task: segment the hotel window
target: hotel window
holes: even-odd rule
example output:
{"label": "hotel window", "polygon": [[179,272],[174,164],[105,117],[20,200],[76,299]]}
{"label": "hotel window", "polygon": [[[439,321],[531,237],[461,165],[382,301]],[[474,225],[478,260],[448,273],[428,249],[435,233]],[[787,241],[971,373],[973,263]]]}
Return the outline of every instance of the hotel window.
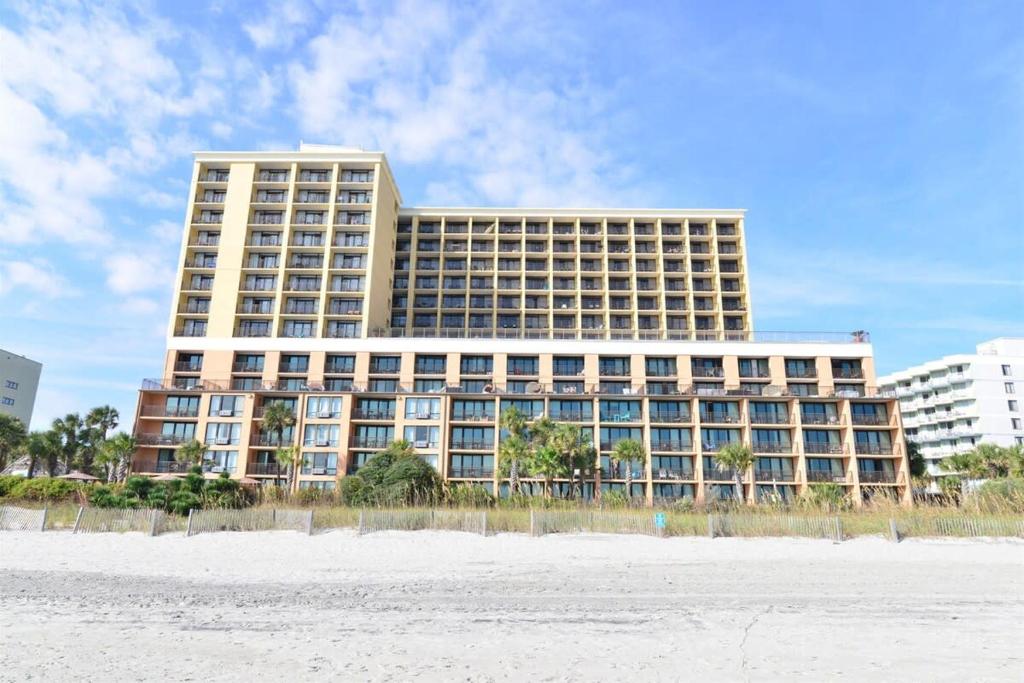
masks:
{"label": "hotel window", "polygon": [[209,416],[232,417],[240,417],[244,409],[244,396],[221,396],[215,395],[210,398]]}
{"label": "hotel window", "polygon": [[236,468],[238,455],[237,451],[207,451],[203,457],[203,470],[211,472],[234,472]]}
{"label": "hotel window", "polygon": [[1018,402],[1015,400],[1007,400],[1008,410],[1011,412],[1018,412]]}
{"label": "hotel window", "polygon": [[444,374],[446,369],[446,360],[445,356],[423,356],[421,355],[416,357],[415,372],[422,374]]}
{"label": "hotel window", "polygon": [[[303,459],[301,473],[305,475],[329,475],[333,476],[337,474],[337,467],[338,457],[337,453],[319,453],[309,452],[303,454]],[[317,482],[320,483],[328,483],[326,482]]]}
{"label": "hotel window", "polygon": [[463,356],[461,359],[461,373],[465,374],[480,375],[488,375],[492,373],[493,369],[493,358],[490,356]]}
{"label": "hotel window", "polygon": [[305,425],[303,437],[303,445],[315,447],[337,447],[338,443],[340,426],[336,424],[332,425],[320,424]]}
{"label": "hotel window", "polygon": [[370,372],[384,374],[396,374],[400,371],[401,360],[401,356],[372,356],[370,363]]}
{"label": "hotel window", "polygon": [[509,357],[507,360],[507,372],[511,375],[537,375],[539,371],[539,360],[535,357]]}
{"label": "hotel window", "polygon": [[373,170],[342,170],[342,182],[373,182]]}
{"label": "hotel window", "polygon": [[647,358],[645,362],[646,366],[646,373],[648,377],[669,377],[677,375],[676,358]]}
{"label": "hotel window", "polygon": [[341,410],[341,397],[310,397],[307,402],[307,411],[306,416],[309,418],[336,418],[340,416]]}
{"label": "hotel window", "polygon": [[405,417],[412,419],[431,419],[435,420],[440,418],[440,399],[436,398],[407,398],[405,408]]}
{"label": "hotel window", "polygon": [[413,448],[425,448],[434,449],[438,448],[440,435],[440,429],[436,426],[409,426],[405,427],[403,435],[406,440],[413,444]]}
{"label": "hotel window", "polygon": [[294,338],[307,338],[316,336],[316,323],[312,321],[293,321],[289,320],[284,322],[282,336]]}
{"label": "hotel window", "polygon": [[1020,418],[1011,418],[1011,423],[1012,429],[1017,430],[1021,429],[1022,422]]}
{"label": "hotel window", "polygon": [[13,406],[15,403],[15,399],[10,397],[4,396],[0,402],[4,405]]}
{"label": "hotel window", "polygon": [[15,389],[15,390],[19,388],[19,386],[18,382],[10,380],[6,380],[5,383],[5,387],[9,389]]}
{"label": "hotel window", "polygon": [[206,427],[205,442],[208,446],[217,445],[238,445],[242,426],[238,423],[208,423]]}
{"label": "hotel window", "polygon": [[1015,389],[1013,382],[1005,382],[1004,385],[1004,389],[1006,394],[1015,394]]}
{"label": "hotel window", "polygon": [[1012,375],[1011,366],[1009,365],[1001,365],[1001,371],[1003,376],[1010,376]]}
{"label": "hotel window", "polygon": [[280,361],[279,372],[301,373],[308,372],[309,364],[309,359],[308,355],[294,355],[282,354]]}

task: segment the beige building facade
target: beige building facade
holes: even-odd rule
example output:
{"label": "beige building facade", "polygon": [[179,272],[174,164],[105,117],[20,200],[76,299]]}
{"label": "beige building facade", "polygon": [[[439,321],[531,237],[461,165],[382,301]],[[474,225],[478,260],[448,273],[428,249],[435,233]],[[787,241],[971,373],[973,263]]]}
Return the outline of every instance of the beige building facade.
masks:
{"label": "beige building facade", "polygon": [[556,484],[559,493],[589,496],[625,487],[626,473],[606,457],[618,439],[635,438],[651,456],[633,471],[635,494],[651,499],[729,497],[731,474],[717,469],[713,455],[723,444],[740,441],[753,447],[759,462],[746,476],[745,498],[794,497],[816,482],[845,486],[857,502],[880,494],[910,501],[901,422],[893,398],[876,391],[872,348],[864,333],[810,338],[752,332],[742,210],[405,208],[384,154],[304,145],[298,152],[197,153],[163,375],[145,384],[138,407],[136,471],[153,474],[179,470],[173,450],[194,438],[208,446],[207,470],[277,482],[276,436],[260,430],[261,411],[272,401],[285,401],[296,413],[297,424],[283,439],[304,454],[298,486],[329,488],[393,440],[405,438],[447,479],[507,493],[498,462],[499,416],[508,407],[582,425],[598,450],[593,469]]}

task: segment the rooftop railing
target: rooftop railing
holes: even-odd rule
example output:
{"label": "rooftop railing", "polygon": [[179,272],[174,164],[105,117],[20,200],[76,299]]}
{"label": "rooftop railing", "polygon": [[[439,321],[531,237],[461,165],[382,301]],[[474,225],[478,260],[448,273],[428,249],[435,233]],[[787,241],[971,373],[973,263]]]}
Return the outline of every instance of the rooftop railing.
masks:
{"label": "rooftop railing", "polygon": [[452,338],[564,340],[569,339],[600,340],[695,341],[721,342],[726,341],[737,341],[767,343],[870,343],[870,336],[865,332],[844,333],[830,332],[785,332],[734,330],[661,330],[569,328],[547,329],[511,328],[462,328],[440,329],[373,328],[368,336],[378,338]]}

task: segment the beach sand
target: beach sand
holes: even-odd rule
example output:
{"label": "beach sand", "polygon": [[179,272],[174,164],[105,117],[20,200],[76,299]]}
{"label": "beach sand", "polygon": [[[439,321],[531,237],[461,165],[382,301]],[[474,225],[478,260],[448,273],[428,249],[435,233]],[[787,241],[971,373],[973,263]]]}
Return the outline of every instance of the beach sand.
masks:
{"label": "beach sand", "polygon": [[514,534],[483,537],[453,532],[386,532],[359,537],[348,530],[307,536],[292,532],[224,533],[185,538],[174,533],[152,538],[140,534],[0,533],[0,681],[261,680],[501,680],[836,680],[1021,681],[1024,673],[1024,544],[1013,541],[906,541],[898,545],[876,537],[837,543],[798,539],[720,539],[590,535],[530,537]]}

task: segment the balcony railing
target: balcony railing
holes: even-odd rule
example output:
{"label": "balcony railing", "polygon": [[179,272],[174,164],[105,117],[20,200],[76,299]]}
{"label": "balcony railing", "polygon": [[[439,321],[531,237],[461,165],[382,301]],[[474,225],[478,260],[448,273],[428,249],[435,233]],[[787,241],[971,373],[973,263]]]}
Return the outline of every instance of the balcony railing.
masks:
{"label": "balcony railing", "polygon": [[736,469],[726,468],[728,469],[710,468],[711,469],[705,468],[703,475],[705,481],[734,481],[736,473]]}
{"label": "balcony railing", "polygon": [[293,445],[294,437],[290,438],[286,437],[282,439],[275,434],[271,433],[255,434],[251,435],[250,442],[251,446],[271,447],[272,448],[284,447]]}
{"label": "balcony railing", "polygon": [[[193,465],[191,464],[193,463],[161,460],[156,462],[153,471],[157,473],[187,473]],[[146,471],[144,465],[139,471]]]}
{"label": "balcony railing", "polygon": [[156,405],[148,406],[144,405],[141,409],[141,415],[144,417],[162,417],[185,418],[194,418],[198,417],[198,407],[169,407],[161,405]]}
{"label": "balcony railing", "polygon": [[755,480],[761,482],[791,482],[795,480],[795,473],[792,471],[784,471],[768,469],[755,469]]}
{"label": "balcony railing", "polygon": [[395,413],[393,410],[389,411],[385,410],[375,410],[357,409],[353,411],[353,419],[374,420],[393,420],[395,417]]}
{"label": "balcony railing", "polygon": [[835,443],[805,442],[803,448],[804,453],[813,454],[841,454],[845,453],[845,444]]}
{"label": "balcony railing", "polygon": [[859,481],[862,483],[870,483],[875,484],[880,483],[893,484],[897,483],[897,477],[895,472],[879,471],[859,471],[858,474]]}
{"label": "balcony railing", "polygon": [[801,422],[805,425],[815,425],[838,426],[845,423],[838,415],[820,414],[801,414]]}
{"label": "balcony railing", "polygon": [[756,424],[789,424],[789,416],[785,414],[771,413],[766,413],[755,411],[750,411],[750,422]]}
{"label": "balcony railing", "polygon": [[280,476],[285,474],[285,468],[281,467],[278,463],[249,463],[247,467],[247,474],[252,475],[257,475]]}
{"label": "balcony railing", "polygon": [[358,448],[386,448],[391,444],[391,439],[377,438],[353,437],[351,441],[351,446]]}
{"label": "balcony railing", "polygon": [[817,378],[817,370],[813,368],[795,369],[786,368],[786,377],[790,379],[812,379]]}
{"label": "balcony railing", "polygon": [[859,455],[893,455],[895,452],[893,444],[867,443],[856,443],[855,446],[856,453]]}
{"label": "balcony railing", "polygon": [[874,426],[888,426],[890,423],[889,417],[885,415],[878,415],[860,414],[854,413],[852,416],[852,421],[854,425]]}
{"label": "balcony railing", "polygon": [[765,442],[759,442],[755,441],[752,446],[752,450],[757,453],[768,453],[789,454],[793,452],[793,446],[789,443]]}
{"label": "balcony railing", "polygon": [[174,366],[174,372],[192,372],[199,373],[202,369],[202,361],[196,362],[186,361],[184,362],[176,362]]}
{"label": "balcony railing", "polygon": [[845,473],[840,473],[816,470],[809,470],[806,474],[807,483],[847,483],[847,477]]}
{"label": "balcony railing", "polygon": [[700,420],[703,422],[729,424],[735,424],[742,422],[742,415],[737,413],[735,414],[722,411],[700,411]]}
{"label": "balcony railing", "polygon": [[195,437],[192,435],[187,436],[176,434],[162,434],[142,433],[135,436],[137,444],[142,445],[175,446],[190,441]]}
{"label": "balcony railing", "polygon": [[651,445],[651,451],[678,452],[687,452],[692,451],[692,442],[677,440],[652,440]]}
{"label": "balcony railing", "polygon": [[489,441],[452,439],[448,447],[453,450],[493,450],[494,446],[494,443]]}
{"label": "balcony railing", "polygon": [[717,367],[707,367],[697,366],[692,369],[692,376],[700,378],[719,378],[724,377],[724,372],[723,368]]}
{"label": "balcony railing", "polygon": [[479,468],[451,467],[448,474],[450,478],[491,478],[495,475],[493,468]]}
{"label": "balcony railing", "polygon": [[858,368],[833,368],[832,371],[833,377],[839,379],[864,379],[864,373],[862,369]]}
{"label": "balcony railing", "polygon": [[[461,412],[455,411],[452,415],[451,419],[457,421],[493,421],[495,417],[495,413],[483,412]],[[559,419],[569,421],[569,418],[562,417],[558,418],[552,415],[552,419]]]}
{"label": "balcony railing", "polygon": [[653,472],[653,476],[655,480],[691,480],[695,479],[695,474],[692,469],[682,468],[656,468]]}
{"label": "balcony railing", "polygon": [[719,330],[711,329],[689,330],[657,330],[566,328],[540,330],[519,328],[456,328],[437,331],[433,329],[375,328],[369,332],[371,337],[404,338],[408,337],[425,338],[477,338],[500,339],[568,339],[672,341],[677,340],[704,341],[735,341],[813,343],[866,343],[870,340],[868,333],[794,332],[755,332],[747,330]]}

